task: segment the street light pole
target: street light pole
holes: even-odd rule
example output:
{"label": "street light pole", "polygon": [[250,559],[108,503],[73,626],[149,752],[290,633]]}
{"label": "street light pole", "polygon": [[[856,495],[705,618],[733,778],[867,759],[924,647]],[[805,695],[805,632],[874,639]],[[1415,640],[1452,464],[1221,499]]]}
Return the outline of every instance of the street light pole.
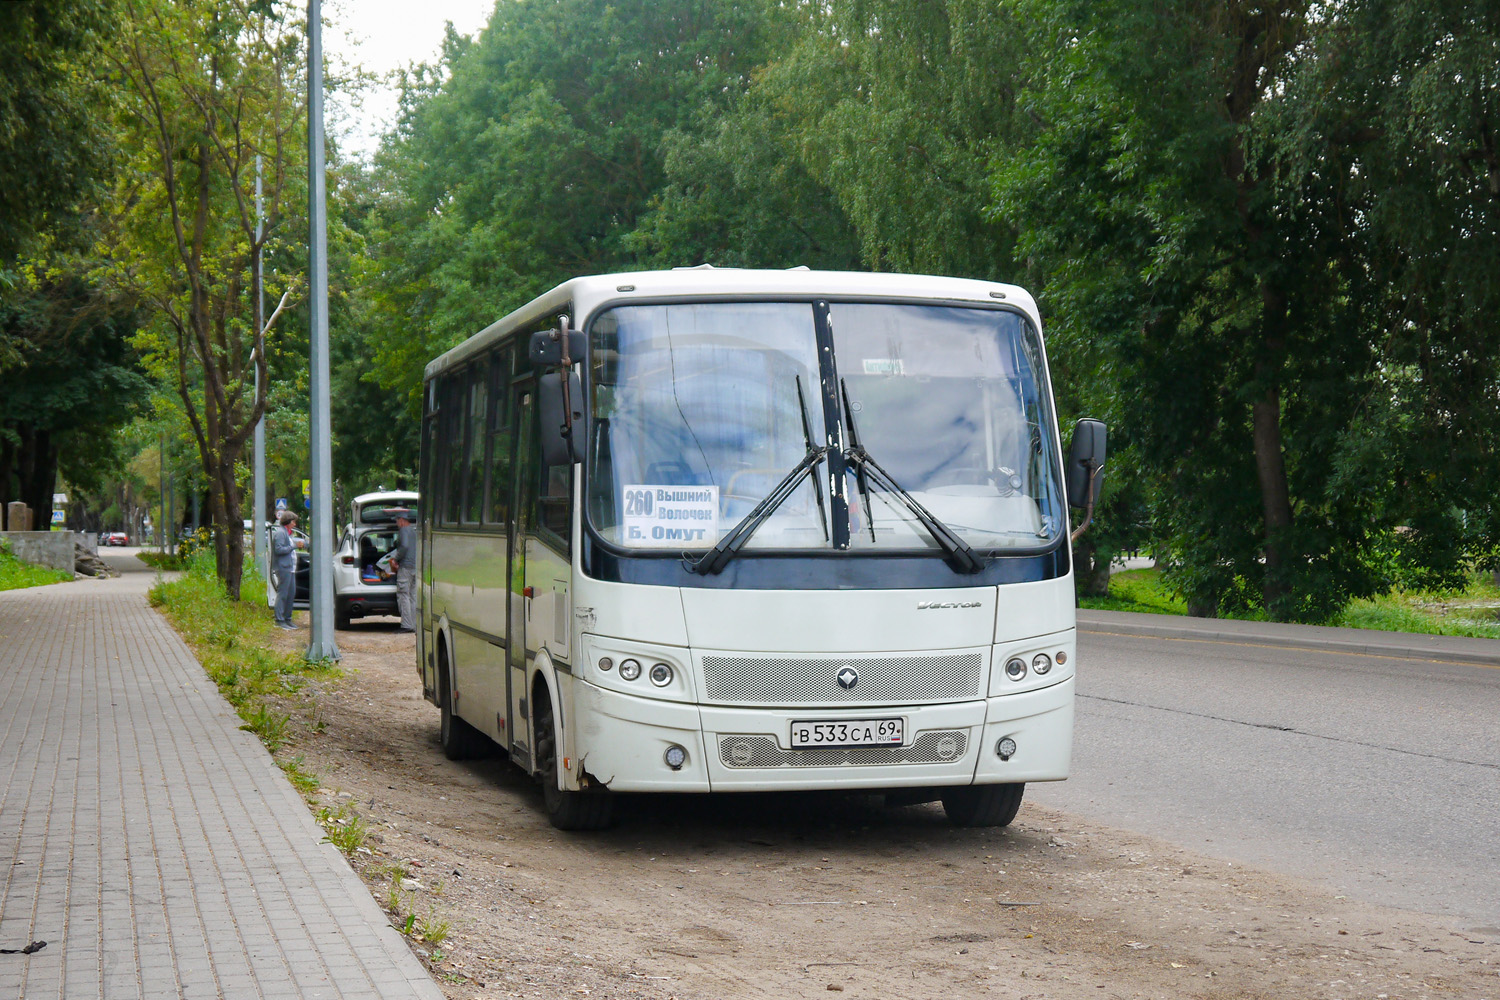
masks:
{"label": "street light pole", "polygon": [[314,660],[342,658],[336,643],[333,615],[333,517],[331,467],[330,370],[328,352],[328,318],[326,226],[326,178],[324,144],[321,0],[308,0],[309,55],[308,60],[308,101],[310,260],[310,443],[312,523],[309,608],[312,629],[306,659]]}
{"label": "street light pole", "polygon": [[160,550],[164,557],[167,553],[166,547],[167,505],[166,446],[165,432],[159,436],[159,492],[160,524],[158,530],[158,539]]}
{"label": "street light pole", "polygon": [[[270,577],[270,553],[265,551],[266,477],[264,414],[254,426],[253,490],[251,531],[253,556],[269,591]],[[254,268],[254,304],[256,353],[252,354],[255,379],[255,403],[261,399],[260,369],[264,353],[264,316],[262,262],[263,238],[263,219],[261,157],[256,154],[256,218]]]}

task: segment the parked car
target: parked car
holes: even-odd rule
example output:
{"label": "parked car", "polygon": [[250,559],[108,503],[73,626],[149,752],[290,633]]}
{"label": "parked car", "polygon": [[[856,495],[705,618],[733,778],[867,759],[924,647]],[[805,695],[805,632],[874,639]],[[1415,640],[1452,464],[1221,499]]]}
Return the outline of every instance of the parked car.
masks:
{"label": "parked car", "polygon": [[385,558],[395,548],[397,528],[394,513],[398,510],[411,510],[414,518],[419,496],[416,492],[384,491],[355,496],[351,505],[351,518],[342,535],[333,563],[335,624],[337,628],[347,629],[353,619],[371,615],[393,615],[398,613],[394,572],[388,569]]}
{"label": "parked car", "polygon": [[122,531],[114,531],[107,533],[104,543],[109,546],[128,546],[130,542],[128,535]]}

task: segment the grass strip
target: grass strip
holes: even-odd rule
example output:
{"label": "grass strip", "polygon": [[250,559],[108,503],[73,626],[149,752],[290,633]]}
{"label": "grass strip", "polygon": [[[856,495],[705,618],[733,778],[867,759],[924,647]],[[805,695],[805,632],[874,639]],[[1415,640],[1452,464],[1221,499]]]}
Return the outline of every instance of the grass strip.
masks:
{"label": "grass strip", "polygon": [[74,580],[74,575],[71,571],[33,565],[18,558],[11,553],[8,539],[0,539],[0,591],[35,587]]}
{"label": "grass strip", "polygon": [[[1328,625],[1373,630],[1465,637],[1500,639],[1500,589],[1489,574],[1475,573],[1462,591],[1414,591],[1394,590],[1387,594],[1353,601]],[[1173,615],[1187,615],[1186,601],[1162,580],[1162,571],[1152,568],[1111,573],[1108,597],[1081,597],[1078,606],[1085,609]]]}

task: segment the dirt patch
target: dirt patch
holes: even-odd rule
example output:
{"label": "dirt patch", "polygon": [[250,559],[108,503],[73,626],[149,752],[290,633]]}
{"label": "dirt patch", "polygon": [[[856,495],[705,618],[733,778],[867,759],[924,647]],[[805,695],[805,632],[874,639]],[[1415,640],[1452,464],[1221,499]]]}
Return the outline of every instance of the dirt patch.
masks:
{"label": "dirt patch", "polygon": [[[346,675],[291,705],[290,754],[322,778],[321,806],[357,812],[370,831],[353,863],[397,927],[407,932],[448,997],[765,998],[828,996],[882,998],[1262,998],[1408,1000],[1432,996],[1500,1000],[1500,932],[1463,933],[1441,918],[1356,904],[1310,885],[1190,854],[1160,840],[1099,826],[1028,803],[1007,830],[957,830],[935,805],[886,810],[870,797],[817,794],[701,797],[645,796],[624,800],[615,829],[587,835],[561,834],[547,824],[534,783],[500,760],[449,763],[437,744],[438,712],[421,697],[412,636],[394,634],[395,619],[370,619],[339,635]],[[306,631],[276,636],[290,650],[306,644]]]}

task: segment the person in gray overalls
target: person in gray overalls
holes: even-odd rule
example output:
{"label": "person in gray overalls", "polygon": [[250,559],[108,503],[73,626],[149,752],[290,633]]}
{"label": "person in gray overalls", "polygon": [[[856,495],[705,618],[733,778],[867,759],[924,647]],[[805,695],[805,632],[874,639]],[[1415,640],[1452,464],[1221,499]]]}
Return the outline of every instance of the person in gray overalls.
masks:
{"label": "person in gray overalls", "polygon": [[271,547],[272,566],[276,584],[275,625],[284,629],[297,629],[292,619],[295,590],[296,546],[290,531],[296,526],[297,516],[289,510],[283,510],[279,516],[279,526],[271,531]]}
{"label": "person in gray overalls", "polygon": [[415,598],[415,573],[417,561],[417,541],[410,510],[398,510],[394,515],[398,527],[396,545],[391,554],[391,563],[396,567],[396,598],[401,621],[399,633],[411,633],[415,631],[416,621]]}

